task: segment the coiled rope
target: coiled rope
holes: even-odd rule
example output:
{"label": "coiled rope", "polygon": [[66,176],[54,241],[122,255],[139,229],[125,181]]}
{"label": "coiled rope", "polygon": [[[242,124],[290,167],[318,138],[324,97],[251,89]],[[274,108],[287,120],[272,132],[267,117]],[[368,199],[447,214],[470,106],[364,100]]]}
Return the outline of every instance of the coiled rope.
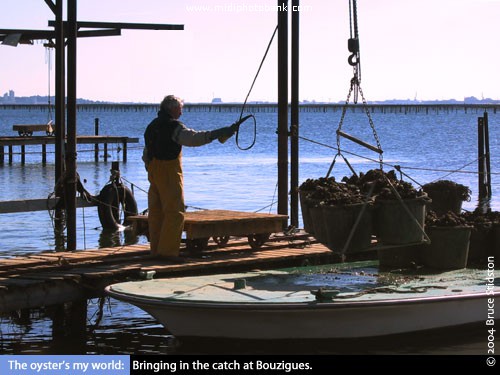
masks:
{"label": "coiled rope", "polygon": [[[246,96],[240,112],[239,121],[243,120],[242,122],[246,121],[246,119],[243,119],[243,116],[248,99],[252,91],[268,53],[271,45],[278,30],[278,26],[276,26],[267,47],[263,57],[261,61],[256,74],[253,80],[250,88]],[[253,118],[253,139],[250,145],[246,147],[240,146],[239,139],[239,126],[236,132],[236,136],[235,138],[237,147],[241,150],[244,151],[251,149],[255,145],[257,133],[257,125],[255,116],[251,113],[248,118]]]}

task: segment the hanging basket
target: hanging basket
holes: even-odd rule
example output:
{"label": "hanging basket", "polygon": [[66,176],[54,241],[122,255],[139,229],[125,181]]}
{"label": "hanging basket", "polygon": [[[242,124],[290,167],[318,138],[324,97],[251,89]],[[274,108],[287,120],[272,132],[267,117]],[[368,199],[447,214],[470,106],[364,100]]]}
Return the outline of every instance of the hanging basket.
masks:
{"label": "hanging basket", "polygon": [[494,259],[500,259],[500,223],[495,223],[492,228],[493,236],[493,238],[494,250],[492,255],[496,258]]}
{"label": "hanging basket", "polygon": [[377,202],[374,216],[376,233],[380,242],[389,245],[399,245],[422,242],[425,238],[425,234],[423,230],[425,221],[426,211],[426,206],[429,202],[427,195],[412,199],[396,200],[381,200]]}
{"label": "hanging basket", "polygon": [[313,204],[309,209],[311,220],[313,228],[314,237],[321,243],[326,244],[327,242],[326,227],[324,223],[323,207],[319,204]]}
{"label": "hanging basket", "polygon": [[303,221],[304,230],[308,233],[310,234],[314,234],[314,227],[312,222],[311,215],[310,211],[311,203],[310,199],[308,199],[307,194],[307,192],[303,190],[299,190],[300,205]]}
{"label": "hanging basket", "polygon": [[461,212],[463,202],[470,200],[470,191],[468,187],[456,183],[452,181],[444,180],[440,180],[435,182],[423,185],[422,189],[426,192],[432,201],[428,208],[433,211],[438,215],[443,215],[450,211],[456,214],[460,214]]}
{"label": "hanging basket", "polygon": [[[371,244],[373,218],[372,217],[372,206],[368,204],[361,203],[355,204],[336,206],[323,206],[324,225],[326,230],[327,245],[332,251],[346,253],[350,253],[360,251],[368,248]],[[345,246],[353,230],[354,230],[347,248]]]}
{"label": "hanging basket", "polygon": [[490,225],[474,226],[471,230],[470,242],[468,260],[470,264],[484,263],[488,255],[492,255],[494,251],[494,237],[493,228],[490,222]]}
{"label": "hanging basket", "polygon": [[471,231],[471,227],[466,226],[446,227],[440,227],[428,226],[427,233],[431,241],[429,245],[423,247],[423,262],[425,266],[438,269],[458,269],[465,268],[467,264],[469,249],[469,243]]}

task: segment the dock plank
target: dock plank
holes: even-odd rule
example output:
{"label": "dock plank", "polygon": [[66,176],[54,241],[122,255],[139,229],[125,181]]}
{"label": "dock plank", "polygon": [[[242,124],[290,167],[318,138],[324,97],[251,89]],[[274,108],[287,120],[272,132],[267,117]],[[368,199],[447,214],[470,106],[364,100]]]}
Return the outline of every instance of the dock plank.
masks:
{"label": "dock plank", "polygon": [[174,264],[152,256],[149,251],[149,244],[133,245],[110,248],[58,253],[45,252],[25,257],[18,257],[0,260],[0,312],[6,312],[18,309],[38,307],[86,298],[102,296],[104,287],[115,282],[141,278],[141,271],[156,271],[156,277],[170,277],[191,274],[222,272],[231,272],[235,269],[271,268],[287,261],[300,262],[307,259],[329,256],[333,252],[307,235],[287,236],[281,235],[271,239],[258,250],[253,250],[245,239],[235,237],[225,247],[218,247],[212,242],[207,250],[194,254],[186,254],[184,263]]}

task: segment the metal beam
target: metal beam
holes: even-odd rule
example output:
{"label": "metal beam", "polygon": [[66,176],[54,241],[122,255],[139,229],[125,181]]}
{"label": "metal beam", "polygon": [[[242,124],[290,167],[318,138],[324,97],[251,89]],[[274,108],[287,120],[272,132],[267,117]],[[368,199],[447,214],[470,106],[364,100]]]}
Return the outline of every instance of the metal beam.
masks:
{"label": "metal beam", "polygon": [[[298,227],[299,217],[298,209],[299,203],[299,137],[299,49],[299,11],[292,11],[291,22],[291,85],[291,107],[290,146],[291,147],[290,154],[290,222],[292,226]],[[299,9],[299,0],[292,0],[292,9]]]}
{"label": "metal beam", "polygon": [[[61,198],[57,197],[55,198],[51,198],[29,199],[25,200],[5,201],[0,201],[0,214],[15,213],[23,212],[44,211],[48,211],[48,210],[56,207],[58,202]],[[98,205],[95,201],[88,202],[80,197],[77,197],[77,207],[94,207]]]}
{"label": "metal beam", "polygon": [[48,39],[56,37],[54,31],[50,30],[42,30],[22,29],[0,29],[0,40],[3,40],[7,36],[13,34],[21,34],[23,39]]}
{"label": "metal beam", "polygon": [[[79,28],[99,28],[122,29],[149,30],[184,30],[184,25],[172,24],[163,24],[141,23],[100,22],[78,21],[76,26]],[[49,21],[48,25],[54,27],[55,21]],[[65,26],[67,25],[67,22],[64,22]]]}
{"label": "metal beam", "polygon": [[57,13],[57,8],[55,4],[50,0],[45,0],[46,3],[51,10],[54,14],[55,16]]}
{"label": "metal beam", "polygon": [[278,141],[278,201],[277,214],[288,215],[288,1],[278,0],[278,66]]}
{"label": "metal beam", "polygon": [[76,250],[76,215],[77,169],[76,134],[77,122],[76,109],[77,87],[77,0],[68,0],[67,5],[67,50],[67,123],[66,146],[66,161],[65,196],[64,195],[67,216],[66,220],[67,226],[67,251]]}
{"label": "metal beam", "polygon": [[77,33],[77,37],[92,37],[113,36],[120,36],[121,34],[121,29],[106,29],[102,30],[92,30],[78,31]]}
{"label": "metal beam", "polygon": [[[56,0],[56,18],[57,22],[55,26],[55,39],[56,43],[55,54],[55,121],[56,125],[55,136],[55,182],[61,182],[65,172],[64,162],[65,158],[64,142],[66,135],[65,97],[66,96],[65,63],[65,37],[63,27],[63,0]],[[58,209],[55,213],[55,224],[56,228],[63,228],[63,224],[64,218],[62,210]],[[56,183],[56,196],[61,198],[64,194],[62,183]]]}
{"label": "metal beam", "polygon": [[[10,35],[17,34],[21,34],[21,41],[19,42],[30,40],[45,40],[52,39],[56,38],[56,32],[51,30],[30,30],[4,29],[0,29],[0,41],[4,40],[4,39]],[[102,30],[86,30],[77,32],[77,37],[90,37],[113,36],[117,36],[121,35],[121,29],[104,29]]]}

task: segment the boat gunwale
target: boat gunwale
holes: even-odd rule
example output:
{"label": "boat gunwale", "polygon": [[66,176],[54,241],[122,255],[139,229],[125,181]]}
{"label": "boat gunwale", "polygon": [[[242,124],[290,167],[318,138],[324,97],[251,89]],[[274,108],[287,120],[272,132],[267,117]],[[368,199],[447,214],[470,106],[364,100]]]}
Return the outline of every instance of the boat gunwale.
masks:
{"label": "boat gunwale", "polygon": [[214,309],[253,310],[287,310],[291,308],[296,310],[319,309],[330,309],[333,307],[336,309],[360,307],[377,307],[396,306],[412,304],[421,304],[445,302],[454,302],[458,300],[469,300],[487,298],[492,298],[500,296],[500,292],[488,293],[486,291],[473,293],[461,294],[450,294],[438,296],[418,297],[414,297],[398,299],[393,298],[389,299],[385,299],[356,301],[335,300],[321,301],[315,300],[300,302],[230,302],[198,301],[190,301],[170,299],[166,297],[162,299],[152,297],[150,298],[140,297],[136,295],[123,293],[111,290],[113,285],[110,285],[105,288],[105,292],[112,297],[135,305],[156,307],[161,306],[168,306],[170,308]]}

